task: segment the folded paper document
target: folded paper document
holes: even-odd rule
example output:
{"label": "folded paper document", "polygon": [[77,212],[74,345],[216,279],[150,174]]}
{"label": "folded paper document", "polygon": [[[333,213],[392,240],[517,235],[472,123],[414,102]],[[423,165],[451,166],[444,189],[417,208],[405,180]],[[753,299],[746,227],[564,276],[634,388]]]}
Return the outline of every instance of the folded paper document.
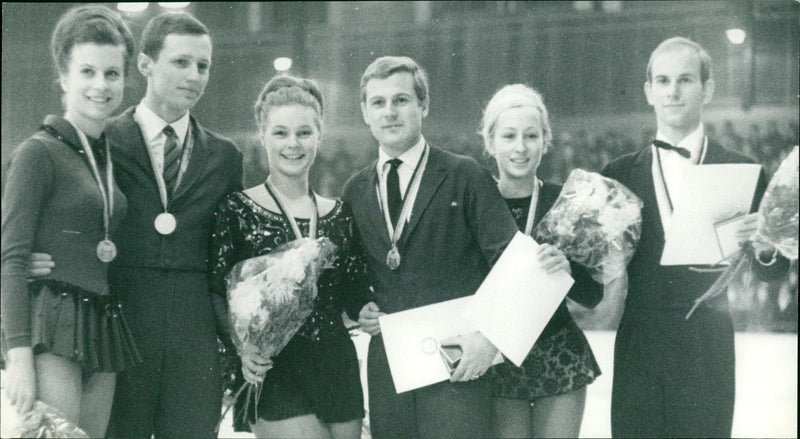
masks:
{"label": "folded paper document", "polygon": [[518,232],[509,244],[465,309],[464,317],[483,334],[515,365],[520,366],[575,281],[565,270],[550,274],[546,273],[539,265],[537,254],[539,246],[530,236]]}

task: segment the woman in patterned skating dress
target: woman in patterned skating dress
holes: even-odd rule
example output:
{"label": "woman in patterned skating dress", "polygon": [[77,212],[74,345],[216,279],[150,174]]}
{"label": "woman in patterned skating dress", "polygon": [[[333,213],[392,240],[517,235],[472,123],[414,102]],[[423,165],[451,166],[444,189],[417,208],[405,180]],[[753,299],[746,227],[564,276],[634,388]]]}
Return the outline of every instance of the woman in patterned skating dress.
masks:
{"label": "woman in patterned skating dress", "polygon": [[[586,386],[600,375],[600,370],[585,336],[575,323],[564,301],[559,306],[521,366],[517,367],[507,361],[491,369],[494,388],[496,428],[497,435],[503,437],[578,437],[586,399]],[[521,230],[528,235],[558,198],[561,187],[550,183],[543,183],[535,177],[537,169],[552,140],[547,111],[539,94],[529,87],[519,84],[504,87],[493,96],[484,113],[482,132],[487,152],[496,159],[499,175],[498,187]],[[567,261],[563,253],[554,246],[542,244],[538,255],[544,269],[562,267],[571,273],[576,282],[568,292],[569,298],[584,306],[593,307],[602,299],[603,287],[591,279],[587,271],[579,265]]]}

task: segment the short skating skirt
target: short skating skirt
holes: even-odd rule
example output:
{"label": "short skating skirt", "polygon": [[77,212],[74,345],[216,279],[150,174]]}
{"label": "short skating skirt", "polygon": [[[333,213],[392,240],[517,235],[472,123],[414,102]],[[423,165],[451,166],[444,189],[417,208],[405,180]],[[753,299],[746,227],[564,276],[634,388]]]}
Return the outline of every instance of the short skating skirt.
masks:
{"label": "short skating skirt", "polygon": [[35,355],[47,352],[71,359],[79,364],[85,373],[108,372],[119,372],[142,361],[124,317],[121,303],[113,296],[96,294],[67,283],[51,280],[44,280],[31,283],[29,287],[31,298],[32,347]]}

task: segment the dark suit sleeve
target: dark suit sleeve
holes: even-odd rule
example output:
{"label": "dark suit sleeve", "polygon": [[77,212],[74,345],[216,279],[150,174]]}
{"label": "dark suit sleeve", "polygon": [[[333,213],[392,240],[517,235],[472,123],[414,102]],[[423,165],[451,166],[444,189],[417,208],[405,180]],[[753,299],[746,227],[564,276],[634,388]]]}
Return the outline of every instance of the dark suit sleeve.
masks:
{"label": "dark suit sleeve", "polygon": [[505,204],[490,173],[473,161],[469,161],[469,166],[462,170],[467,177],[466,197],[465,204],[466,220],[474,238],[478,243],[482,253],[489,265],[493,266],[511,240],[518,231],[517,226],[508,208]]}
{"label": "dark suit sleeve", "polygon": [[342,308],[352,320],[357,321],[361,308],[370,301],[375,301],[368,279],[366,257],[357,228],[354,223],[349,205],[345,203],[343,207],[345,217],[348,218],[348,227],[346,240],[347,246],[343,251],[344,263],[343,270],[345,270],[344,277],[343,294],[340,295]]}

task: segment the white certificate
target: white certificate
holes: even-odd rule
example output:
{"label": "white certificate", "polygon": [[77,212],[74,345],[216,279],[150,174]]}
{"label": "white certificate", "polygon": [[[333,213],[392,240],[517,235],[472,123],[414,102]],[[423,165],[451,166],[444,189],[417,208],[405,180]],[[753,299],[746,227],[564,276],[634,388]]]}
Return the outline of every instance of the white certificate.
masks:
{"label": "white certificate", "polygon": [[665,244],[660,263],[664,265],[717,265],[738,249],[738,244],[735,239],[735,230],[743,216],[749,212],[760,172],[760,165],[752,164],[714,164],[687,167],[683,172],[679,191],[676,192],[673,215],[664,222]]}
{"label": "white certificate", "polygon": [[[450,374],[439,352],[439,344],[440,340],[459,335],[465,335],[476,331],[476,328],[461,316],[471,296],[456,299],[381,316],[379,322],[391,373],[397,393],[401,393],[450,379]],[[498,354],[494,364],[502,362],[502,356]]]}
{"label": "white certificate", "polygon": [[520,366],[534,344],[574,283],[573,278],[564,270],[549,275],[539,265],[537,254],[539,246],[530,236],[518,232],[498,260],[466,308],[463,316],[483,334],[515,365]]}

